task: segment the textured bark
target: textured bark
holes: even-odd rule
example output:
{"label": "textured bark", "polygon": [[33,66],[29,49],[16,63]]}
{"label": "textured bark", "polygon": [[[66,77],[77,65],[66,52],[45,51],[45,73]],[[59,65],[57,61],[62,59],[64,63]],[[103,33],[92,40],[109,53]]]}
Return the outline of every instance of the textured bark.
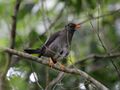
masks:
{"label": "textured bark", "polygon": [[[88,75],[88,74],[83,71],[80,70],[76,68],[71,68],[65,67],[64,70],[59,67],[55,65],[51,68],[67,73],[74,74],[75,74],[79,75],[83,77],[87,80],[94,84],[99,90],[108,90],[108,88],[98,81],[92,77]],[[26,58],[26,60],[30,60],[35,62],[51,67],[49,65],[49,61],[40,59],[40,58],[33,56],[29,54],[14,50],[15,49],[4,48],[4,52],[5,51],[12,54],[17,55],[23,58]]]}

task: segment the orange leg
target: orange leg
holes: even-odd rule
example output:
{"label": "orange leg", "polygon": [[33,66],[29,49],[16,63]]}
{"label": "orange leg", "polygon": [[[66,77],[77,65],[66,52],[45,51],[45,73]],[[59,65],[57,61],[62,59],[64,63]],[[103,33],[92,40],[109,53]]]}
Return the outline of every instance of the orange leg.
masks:
{"label": "orange leg", "polygon": [[52,68],[54,65],[54,63],[50,57],[49,62],[49,66]]}
{"label": "orange leg", "polygon": [[65,68],[66,67],[62,64],[58,62],[54,62],[53,61],[51,57],[49,60],[49,66],[52,68],[53,67],[55,63],[58,63],[61,69],[64,70]]}
{"label": "orange leg", "polygon": [[66,69],[64,68],[66,67],[62,64],[58,62],[59,65],[62,70]]}

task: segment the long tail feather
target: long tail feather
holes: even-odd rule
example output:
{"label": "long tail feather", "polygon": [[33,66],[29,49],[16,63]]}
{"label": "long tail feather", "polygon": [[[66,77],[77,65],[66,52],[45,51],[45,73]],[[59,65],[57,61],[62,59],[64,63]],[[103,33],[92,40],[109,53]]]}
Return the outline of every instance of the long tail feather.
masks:
{"label": "long tail feather", "polygon": [[26,49],[24,50],[26,53],[33,54],[40,54],[41,52],[41,50],[39,49]]}

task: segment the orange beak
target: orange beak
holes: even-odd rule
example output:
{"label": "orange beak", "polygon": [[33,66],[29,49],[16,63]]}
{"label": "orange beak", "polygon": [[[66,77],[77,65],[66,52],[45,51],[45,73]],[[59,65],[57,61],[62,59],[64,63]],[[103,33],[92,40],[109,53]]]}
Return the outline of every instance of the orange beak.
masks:
{"label": "orange beak", "polygon": [[76,24],[76,25],[75,29],[79,29],[80,28],[80,24]]}

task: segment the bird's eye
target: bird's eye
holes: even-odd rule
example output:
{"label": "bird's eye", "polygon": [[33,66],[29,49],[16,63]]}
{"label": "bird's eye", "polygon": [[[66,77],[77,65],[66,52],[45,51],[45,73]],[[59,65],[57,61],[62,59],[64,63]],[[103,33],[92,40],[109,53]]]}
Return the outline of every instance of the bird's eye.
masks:
{"label": "bird's eye", "polygon": [[70,24],[69,27],[73,28],[75,26],[72,24]]}
{"label": "bird's eye", "polygon": [[70,28],[74,28],[75,26],[75,24],[71,23],[69,23],[66,27]]}
{"label": "bird's eye", "polygon": [[70,24],[68,26],[72,27],[74,25]]}

